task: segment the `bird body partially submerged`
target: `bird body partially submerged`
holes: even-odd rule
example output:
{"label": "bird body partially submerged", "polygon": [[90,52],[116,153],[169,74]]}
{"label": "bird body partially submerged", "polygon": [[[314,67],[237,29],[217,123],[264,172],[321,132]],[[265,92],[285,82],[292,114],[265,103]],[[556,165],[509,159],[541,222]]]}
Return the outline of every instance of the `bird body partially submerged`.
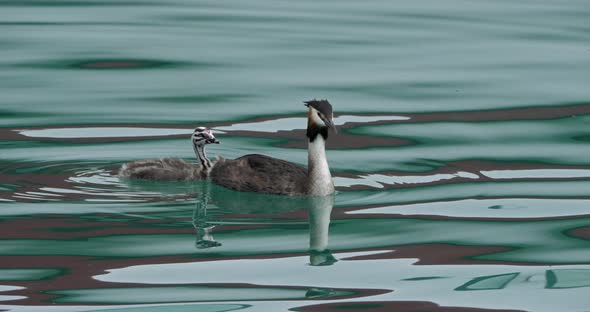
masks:
{"label": "bird body partially submerged", "polygon": [[128,163],[123,165],[119,171],[119,177],[133,179],[139,179],[155,181],[193,181],[205,179],[208,177],[207,176],[201,167],[189,163],[181,159],[175,158],[160,158],[162,159],[142,160]]}
{"label": "bird body partially submerged", "polygon": [[290,162],[259,154],[249,154],[233,160],[220,159],[213,168],[210,174],[211,180],[216,184],[234,190],[248,192],[255,192],[282,195],[306,195],[306,189],[307,171],[304,167]]}

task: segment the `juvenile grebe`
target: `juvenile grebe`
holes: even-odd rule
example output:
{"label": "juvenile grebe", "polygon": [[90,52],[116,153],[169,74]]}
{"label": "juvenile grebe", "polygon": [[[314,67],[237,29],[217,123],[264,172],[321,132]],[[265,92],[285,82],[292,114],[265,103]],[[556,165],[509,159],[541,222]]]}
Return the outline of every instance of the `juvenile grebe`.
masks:
{"label": "juvenile grebe", "polygon": [[263,155],[255,154],[246,155],[234,160],[220,159],[215,163],[210,173],[210,177],[215,184],[231,189],[239,191],[264,193],[284,195],[326,195],[334,193],[334,186],[325,153],[325,142],[328,137],[328,127],[336,131],[333,121],[333,113],[331,104],[326,100],[313,100],[304,102],[308,109],[307,137],[308,141],[308,169],[297,164]]}
{"label": "juvenile grebe", "polygon": [[197,127],[191,136],[191,140],[196,157],[200,162],[200,166],[191,164],[181,159],[175,158],[167,158],[148,160],[141,160],[127,163],[123,165],[119,171],[119,177],[125,178],[138,179],[161,181],[191,181],[207,179],[212,165],[211,161],[207,157],[205,151],[205,144],[219,143],[210,130],[204,127]]}

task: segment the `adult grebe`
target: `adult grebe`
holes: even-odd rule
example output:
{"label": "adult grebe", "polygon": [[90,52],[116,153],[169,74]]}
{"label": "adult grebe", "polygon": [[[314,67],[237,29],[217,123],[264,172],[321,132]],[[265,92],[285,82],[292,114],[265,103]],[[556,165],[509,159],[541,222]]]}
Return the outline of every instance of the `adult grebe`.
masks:
{"label": "adult grebe", "polygon": [[181,159],[175,158],[167,158],[148,160],[141,160],[127,163],[123,165],[119,171],[119,177],[125,178],[138,179],[161,181],[189,181],[202,180],[207,178],[212,165],[211,161],[207,157],[205,151],[205,144],[219,143],[210,130],[204,127],[197,127],[191,136],[191,140],[195,154],[201,165],[200,166],[191,164]]}
{"label": "adult grebe", "polygon": [[333,121],[333,113],[331,104],[326,100],[313,100],[304,102],[308,109],[307,137],[308,141],[308,168],[286,161],[259,154],[249,154],[233,160],[220,158],[214,165],[210,173],[210,177],[215,184],[231,189],[239,191],[264,193],[284,195],[326,195],[334,193],[334,186],[325,153],[325,142],[328,137],[328,127],[336,131]]}

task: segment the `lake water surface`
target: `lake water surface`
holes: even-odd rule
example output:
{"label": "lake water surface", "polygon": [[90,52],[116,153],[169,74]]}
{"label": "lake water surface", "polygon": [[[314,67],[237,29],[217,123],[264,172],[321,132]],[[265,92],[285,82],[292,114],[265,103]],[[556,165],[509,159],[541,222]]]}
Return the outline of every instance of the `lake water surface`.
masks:
{"label": "lake water surface", "polygon": [[[312,1],[0,0],[0,311],[175,311],[590,311],[590,6],[587,1],[459,1]],[[233,192],[208,183],[162,183],[120,180],[115,174],[122,163],[132,160],[163,157],[195,158],[188,138],[195,126],[210,126],[222,144],[208,147],[209,156],[232,158],[258,152],[306,165],[305,108],[301,101],[325,97],[333,104],[339,133],[330,135],[327,152],[338,192],[333,198],[295,198]]]}

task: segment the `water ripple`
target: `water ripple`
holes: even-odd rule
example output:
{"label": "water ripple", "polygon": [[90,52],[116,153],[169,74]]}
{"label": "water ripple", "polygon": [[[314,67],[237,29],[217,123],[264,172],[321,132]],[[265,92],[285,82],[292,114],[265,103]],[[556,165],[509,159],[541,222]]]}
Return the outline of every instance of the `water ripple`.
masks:
{"label": "water ripple", "polygon": [[0,173],[2,180],[0,195],[5,201],[34,202],[44,201],[45,202],[58,201],[62,202],[77,201],[120,203],[159,201],[165,198],[169,200],[180,200],[192,198],[191,186],[180,187],[171,193],[167,193],[164,189],[155,189],[151,191],[143,189],[134,189],[118,179],[112,169],[104,168],[104,164],[57,163],[42,165],[16,163],[2,166]]}
{"label": "water ripple", "polygon": [[40,62],[19,64],[19,66],[37,68],[60,69],[72,69],[95,70],[136,70],[162,68],[174,68],[192,66],[196,67],[213,66],[212,64],[202,63],[192,63],[176,61],[169,61],[149,59],[123,58],[104,58],[102,59],[72,60],[49,60]]}

